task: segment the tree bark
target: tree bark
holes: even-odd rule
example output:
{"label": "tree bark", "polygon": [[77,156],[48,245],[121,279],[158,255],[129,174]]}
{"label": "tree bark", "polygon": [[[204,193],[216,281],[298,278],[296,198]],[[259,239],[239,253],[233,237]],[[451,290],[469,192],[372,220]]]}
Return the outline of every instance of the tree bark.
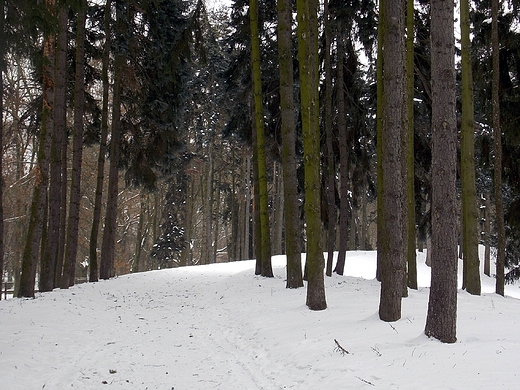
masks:
{"label": "tree bark", "polygon": [[382,215],[383,219],[382,224],[384,235],[380,241],[381,245],[381,289],[379,309],[379,318],[384,321],[397,321],[401,316],[401,304],[405,267],[405,249],[403,237],[403,193],[405,189],[403,184],[402,141],[406,104],[404,48],[404,2],[385,2],[384,23],[386,33],[383,38],[383,78],[384,82],[382,136],[382,172],[383,180]]}
{"label": "tree bark", "polygon": [[340,157],[340,194],[339,227],[339,236],[340,238],[338,252],[338,256],[334,272],[342,276],[344,271],[348,239],[348,222],[349,200],[349,189],[348,184],[349,180],[348,169],[349,150],[348,152],[345,106],[344,73],[344,54],[345,50],[343,42],[343,30],[340,22],[338,29],[337,79],[336,83],[337,101],[337,115],[338,137]]}
{"label": "tree bark", "polygon": [[72,173],[71,177],[69,214],[68,218],[64,265],[64,269],[61,287],[67,288],[75,284],[75,273],[78,244],[81,192],[81,178],[83,154],[83,136],[85,101],[85,30],[86,14],[88,5],[86,0],[82,0],[79,6],[77,17],[76,60],[76,66],[74,90],[74,113],[73,146]]}
{"label": "tree bark", "polygon": [[298,201],[297,165],[295,148],[296,142],[296,126],[294,96],[294,82],[292,52],[292,2],[288,0],[281,0],[277,1],[278,21],[278,54],[280,77],[280,93],[282,145],[282,162],[284,206],[285,246],[285,251],[287,259],[287,288],[296,288],[303,287],[300,238],[300,223]]}
{"label": "tree bark", "polygon": [[[4,87],[3,75],[5,68],[5,40],[4,36],[5,18],[5,0],[0,0],[0,150],[3,150],[3,134],[4,132],[3,119],[4,103],[3,105]],[[3,175],[3,153],[0,153],[0,286],[3,281],[4,269],[4,220],[3,197],[3,188],[4,184]],[[1,299],[1,292],[0,294],[0,301]]]}
{"label": "tree bark", "polygon": [[42,244],[42,248],[39,281],[39,288],[40,292],[50,291],[54,288],[55,280],[55,273],[61,273],[62,259],[58,259],[58,254],[63,252],[58,248],[65,244],[60,241],[61,222],[62,204],[62,196],[63,171],[62,166],[67,163],[62,158],[62,151],[66,146],[66,109],[67,55],[68,12],[69,7],[61,4],[58,11],[59,32],[57,38],[57,42],[54,81],[54,106],[53,110],[54,122],[50,155],[50,174],[48,206],[48,226],[46,230],[46,238]]}
{"label": "tree bark", "polygon": [[97,246],[102,207],[102,199],[104,179],[104,175],[105,157],[107,148],[108,128],[108,111],[109,89],[108,67],[110,48],[111,44],[110,37],[110,15],[112,0],[107,0],[105,7],[104,23],[105,41],[103,49],[102,62],[102,80],[103,88],[101,129],[99,154],[97,164],[97,174],[94,207],[89,249],[89,282],[97,282],[99,277],[99,269],[97,251]]}
{"label": "tree bark", "polygon": [[407,48],[406,53],[407,91],[407,127],[406,162],[407,170],[406,174],[407,210],[407,286],[412,289],[418,290],[417,277],[416,242],[415,207],[414,166],[414,0],[407,0],[407,29],[406,44]]}
{"label": "tree bark", "polygon": [[474,133],[474,117],[473,84],[471,56],[469,0],[461,0],[460,7],[461,49],[462,83],[462,109],[461,132],[461,172],[462,192],[461,196],[462,204],[462,241],[463,263],[463,281],[462,286],[469,294],[480,295],[481,291],[480,268],[478,249],[478,229],[479,225],[475,176]]}
{"label": "tree bark", "polygon": [[452,343],[456,341],[457,289],[457,236],[456,179],[457,138],[456,117],[456,92],[454,54],[454,3],[442,0],[431,0],[431,8],[432,118],[432,206],[431,210],[432,222],[432,234],[431,283],[425,332],[428,337],[433,337],[445,343]]}
{"label": "tree bark", "polygon": [[490,199],[490,193],[486,191],[485,195],[484,206],[484,220],[485,242],[484,265],[484,274],[488,276],[492,275],[490,274],[490,263],[491,233],[490,222],[491,218]]}
{"label": "tree bark", "polygon": [[[100,279],[109,279],[115,275],[114,262],[114,258],[116,239],[117,220],[118,174],[118,168],[119,164],[121,129],[120,131],[121,111],[122,70],[125,61],[125,57],[122,46],[115,46],[114,75],[112,121],[112,132],[110,152],[110,158],[109,179],[107,191],[106,212],[105,223],[101,248],[100,275]],[[116,36],[125,40],[125,24],[128,10],[126,10],[127,4],[124,0],[116,1]]]}
{"label": "tree bark", "polygon": [[492,60],[493,68],[492,91],[493,119],[495,159],[494,164],[494,182],[496,225],[498,242],[497,247],[496,270],[496,293],[500,295],[504,296],[504,292],[505,276],[504,272],[505,254],[505,236],[504,213],[502,186],[502,137],[500,123],[499,83],[499,48],[498,26],[499,4],[498,0],[492,0]]}
{"label": "tree bark", "polygon": [[267,181],[267,173],[265,143],[264,124],[262,94],[262,85],[260,63],[259,24],[258,19],[258,0],[250,0],[250,7],[249,11],[251,30],[251,57],[253,85],[254,109],[254,124],[256,139],[259,196],[260,232],[261,242],[257,242],[257,245],[261,245],[261,275],[265,277],[273,277],[271,258],[270,235],[269,215]]}
{"label": "tree bark", "polygon": [[[30,210],[29,223],[22,260],[20,282],[17,297],[34,297],[35,280],[39,254],[39,250],[42,234],[49,178],[49,157],[53,127],[54,85],[53,81],[55,48],[54,44],[55,36],[46,32],[43,43],[43,66],[42,70],[43,84],[43,96],[42,119],[37,159],[35,170],[35,181]],[[52,14],[55,8],[55,0],[46,0],[45,5]]]}
{"label": "tree bark", "polygon": [[326,265],[326,276],[332,276],[332,271],[336,230],[335,184],[335,171],[333,141],[332,116],[332,70],[330,50],[331,50],[331,32],[329,8],[329,0],[324,0],[324,25],[325,43],[324,52],[325,91],[324,112],[324,121],[326,142],[327,164],[326,186],[327,206],[327,216],[328,224],[327,228],[326,241],[327,258]]}
{"label": "tree bark", "polygon": [[324,258],[320,243],[321,239],[320,192],[321,188],[320,171],[320,152],[318,78],[318,22],[317,18],[318,4],[317,0],[297,0],[298,40],[298,55],[300,78],[302,129],[304,149],[305,210],[307,227],[306,229],[307,243],[306,265],[308,280],[306,305],[312,310],[322,310],[327,308],[324,284]]}

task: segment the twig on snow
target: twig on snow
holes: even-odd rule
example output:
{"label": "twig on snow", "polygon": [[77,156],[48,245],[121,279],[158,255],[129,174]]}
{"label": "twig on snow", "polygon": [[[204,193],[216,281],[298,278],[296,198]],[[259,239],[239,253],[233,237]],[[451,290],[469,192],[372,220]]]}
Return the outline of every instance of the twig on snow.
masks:
{"label": "twig on snow", "polygon": [[340,343],[336,340],[338,339],[334,339],[336,346],[334,350],[334,351],[339,352],[343,355],[348,354],[350,354],[350,352],[340,345]]}

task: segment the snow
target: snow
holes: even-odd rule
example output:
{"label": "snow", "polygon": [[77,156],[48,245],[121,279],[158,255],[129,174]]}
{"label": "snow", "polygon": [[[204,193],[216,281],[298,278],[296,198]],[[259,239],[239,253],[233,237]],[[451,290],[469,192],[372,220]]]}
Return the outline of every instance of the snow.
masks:
{"label": "snow", "polygon": [[[152,389],[156,390],[257,389],[459,389],[518,388],[517,363],[520,353],[520,306],[518,286],[506,286],[506,298],[494,294],[494,279],[483,276],[483,296],[473,296],[458,290],[458,341],[454,344],[444,344],[423,335],[428,299],[429,270],[424,264],[424,253],[418,253],[419,288],[402,301],[402,319],[391,324],[378,319],[379,283],[374,280],[376,252],[347,252],[346,276],[325,277],[328,310],[313,313],[305,305],[306,289],[289,290],[285,288],[285,257],[273,257],[275,277],[270,279],[254,276],[254,261],[247,261],[172,269],[122,276],[112,280],[74,286],[70,289],[38,294],[36,299],[12,299],[0,302],[0,376],[2,389]],[[334,340],[349,353],[342,354]]]}

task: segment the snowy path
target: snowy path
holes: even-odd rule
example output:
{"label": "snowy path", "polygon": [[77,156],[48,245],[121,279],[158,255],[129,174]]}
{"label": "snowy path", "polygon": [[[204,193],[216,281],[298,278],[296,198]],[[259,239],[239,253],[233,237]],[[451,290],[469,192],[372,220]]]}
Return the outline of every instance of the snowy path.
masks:
{"label": "snowy path", "polygon": [[[351,276],[325,278],[328,308],[321,312],[310,312],[305,305],[305,289],[285,290],[285,259],[276,257],[273,267],[276,277],[267,279],[253,276],[254,265],[251,261],[167,270],[124,276],[111,280],[38,295],[34,300],[13,299],[0,302],[0,390],[124,389],[129,390],[224,390],[397,389],[518,389],[517,368],[520,346],[518,327],[520,320],[520,299],[498,297],[491,293],[494,280],[483,276],[484,295],[477,297],[458,291],[458,342],[448,346],[427,338],[423,334],[429,289],[422,287],[403,300],[402,319],[391,324],[380,321],[377,314],[380,286],[373,278],[375,271],[375,252],[349,252],[347,266]],[[419,263],[422,283],[427,283],[427,269],[421,256]],[[335,348],[335,338],[350,352],[344,355]],[[516,286],[506,286],[506,290],[518,297],[520,289]]]}

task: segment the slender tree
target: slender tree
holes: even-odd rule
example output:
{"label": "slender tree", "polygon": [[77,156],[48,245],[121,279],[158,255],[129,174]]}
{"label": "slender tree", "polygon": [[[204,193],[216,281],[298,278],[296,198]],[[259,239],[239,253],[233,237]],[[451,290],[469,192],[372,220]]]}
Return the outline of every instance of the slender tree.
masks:
{"label": "slender tree", "polygon": [[326,142],[327,164],[326,180],[327,210],[327,239],[326,248],[327,252],[326,273],[327,276],[332,276],[332,270],[336,229],[335,198],[335,171],[333,141],[332,116],[332,82],[331,49],[331,37],[332,33],[331,28],[329,8],[329,0],[324,0],[324,13],[323,17],[325,42],[324,53],[325,90],[324,109],[324,122]]}
{"label": "slender tree", "polygon": [[298,288],[303,286],[301,259],[299,213],[298,200],[298,190],[296,158],[295,154],[296,134],[294,93],[293,92],[294,84],[292,52],[292,2],[288,0],[279,0],[277,4],[278,18],[278,46],[280,81],[280,96],[282,136],[282,160],[284,203],[285,243],[285,251],[287,259],[287,288]]}
{"label": "slender tree", "polygon": [[270,234],[267,182],[267,174],[265,145],[264,124],[262,94],[262,85],[260,65],[260,53],[258,11],[258,0],[249,0],[250,9],[249,10],[251,31],[251,57],[253,84],[254,106],[254,125],[256,140],[257,158],[259,193],[260,233],[261,241],[256,244],[261,246],[262,259],[261,260],[261,275],[267,277],[273,277],[271,261]]}
{"label": "slender tree", "polygon": [[505,281],[504,272],[505,242],[504,210],[502,188],[502,137],[500,123],[499,85],[500,79],[499,77],[500,73],[499,58],[500,52],[498,30],[499,0],[492,0],[492,64],[493,70],[492,89],[493,122],[495,155],[494,166],[494,188],[497,238],[498,236],[496,266],[496,293],[500,295],[504,296],[504,285]]}
{"label": "slender tree", "polygon": [[[34,297],[35,279],[39,256],[40,243],[42,235],[45,212],[47,201],[47,188],[49,181],[49,157],[53,128],[54,80],[55,35],[45,31],[43,42],[42,86],[43,92],[43,102],[37,161],[34,169],[35,173],[35,181],[30,210],[29,223],[22,260],[20,282],[18,297]],[[45,0],[45,10],[48,15],[55,16],[55,0]]]}
{"label": "slender tree", "polygon": [[401,316],[401,301],[405,268],[405,258],[403,234],[403,194],[404,190],[402,171],[402,144],[403,126],[405,126],[406,92],[404,41],[404,2],[385,2],[384,18],[385,32],[383,39],[383,83],[384,81],[382,136],[382,169],[383,183],[382,212],[384,237],[380,240],[381,248],[381,293],[379,309],[379,316],[384,321],[397,321]]}
{"label": "slender tree", "polygon": [[472,74],[470,29],[469,0],[461,0],[460,7],[461,49],[462,83],[462,109],[461,132],[461,171],[462,193],[461,197],[462,203],[462,237],[463,267],[463,282],[462,287],[471,294],[480,295],[481,287],[478,248],[478,235],[479,219],[477,203],[475,175],[475,163],[474,146],[475,140],[474,131],[473,79]]}
{"label": "slender tree", "polygon": [[431,11],[432,117],[432,203],[431,210],[432,230],[431,285],[425,331],[426,335],[447,343],[456,342],[457,286],[457,235],[456,212],[456,161],[457,155],[456,146],[457,140],[456,117],[456,92],[454,54],[455,41],[454,34],[454,1],[431,0]]}
{"label": "slender tree", "polygon": [[[5,26],[5,0],[0,0],[0,150],[3,150],[3,135],[4,131],[3,126],[3,105],[4,87],[3,74],[5,70],[5,36],[4,32]],[[4,227],[3,192],[4,181],[3,178],[3,153],[0,153],[0,288],[2,284],[4,272]],[[1,293],[0,295],[0,301],[1,299]]]}
{"label": "slender tree", "polygon": [[102,97],[102,113],[101,126],[100,145],[97,166],[96,185],[92,225],[90,237],[89,252],[89,282],[97,282],[99,277],[99,270],[97,252],[97,246],[102,204],[102,198],[104,178],[104,172],[105,158],[107,146],[108,128],[108,111],[109,89],[108,66],[109,68],[109,56],[111,44],[110,35],[110,20],[112,0],[107,0],[105,5],[104,26],[105,41],[103,46],[102,63],[102,86],[103,90]]}
{"label": "slender tree", "polygon": [[305,202],[307,250],[306,265],[308,280],[306,305],[312,310],[322,310],[327,308],[324,284],[324,258],[320,243],[321,237],[320,192],[321,183],[320,176],[319,110],[318,87],[318,21],[317,17],[318,5],[317,0],[297,0],[298,42],[298,55],[300,78],[302,128],[304,148]]}
{"label": "slender tree", "polygon": [[376,71],[377,104],[376,109],[376,120],[377,174],[377,258],[376,279],[381,282],[382,264],[382,243],[385,232],[383,228],[383,166],[382,162],[383,150],[383,95],[384,91],[383,78],[383,39],[386,33],[385,22],[385,0],[379,0],[379,12],[378,29],[377,48]]}
{"label": "slender tree", "polygon": [[116,38],[118,43],[115,47],[114,72],[113,100],[111,138],[110,153],[110,163],[107,193],[106,210],[105,222],[101,249],[100,270],[100,279],[107,279],[114,276],[114,256],[116,240],[117,215],[118,179],[119,159],[120,155],[121,123],[121,94],[123,74],[123,67],[125,63],[125,49],[124,45],[127,40],[126,33],[126,23],[128,16],[128,4],[126,0],[116,0],[116,17],[115,30]]}
{"label": "slender tree", "polygon": [[407,27],[406,44],[406,63],[407,85],[407,118],[406,167],[406,190],[407,194],[406,198],[407,202],[407,235],[404,237],[408,239],[407,248],[407,287],[414,289],[418,289],[417,278],[416,241],[415,208],[414,160],[414,0],[407,0],[407,6],[406,23]]}
{"label": "slender tree", "polygon": [[70,201],[69,209],[66,240],[64,270],[61,285],[62,288],[67,288],[75,283],[75,269],[78,245],[79,221],[81,194],[81,181],[83,146],[83,136],[85,101],[85,34],[86,36],[85,27],[87,7],[87,0],[82,0],[79,4],[77,15],[76,50],[76,63],[74,89],[74,116],[73,139],[73,147],[72,170],[69,203]]}
{"label": "slender tree", "polygon": [[338,259],[334,270],[338,275],[343,275],[345,263],[348,237],[348,223],[349,199],[349,166],[348,168],[349,153],[347,139],[347,131],[345,107],[344,66],[344,54],[345,50],[342,24],[340,20],[338,28],[337,81],[336,80],[337,102],[337,115],[338,137],[340,152],[340,181],[339,244]]}

